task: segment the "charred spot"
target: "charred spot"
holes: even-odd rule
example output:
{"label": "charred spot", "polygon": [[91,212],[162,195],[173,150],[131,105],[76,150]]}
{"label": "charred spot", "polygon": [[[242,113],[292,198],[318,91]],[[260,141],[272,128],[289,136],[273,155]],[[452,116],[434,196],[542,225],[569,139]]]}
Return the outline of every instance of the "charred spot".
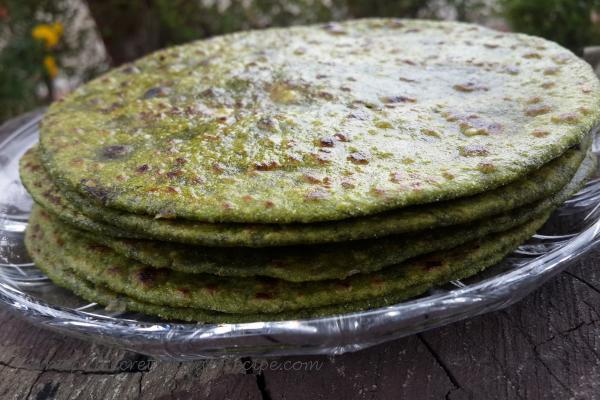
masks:
{"label": "charred spot", "polygon": [[150,168],[148,164],[145,164],[141,165],[136,168],[136,172],[140,173],[144,173],[148,171],[149,171]]}
{"label": "charred spot", "polygon": [[348,179],[345,179],[341,181],[341,186],[345,189],[351,189],[356,187],[356,185],[352,180]]}
{"label": "charred spot", "polygon": [[223,164],[219,163],[214,163],[212,166],[213,173],[214,172],[219,174],[225,171],[225,167]]}
{"label": "charred spot", "polygon": [[351,112],[347,115],[347,118],[360,120],[362,121],[370,119],[370,113],[363,109],[358,109]]}
{"label": "charred spot", "polygon": [[552,122],[557,123],[573,124],[577,123],[580,119],[580,117],[579,113],[575,112],[567,112],[569,113],[564,113],[552,116],[551,119]]}
{"label": "charred spot", "polygon": [[303,175],[303,178],[306,182],[316,184],[322,183],[323,180],[324,179],[319,176],[312,174],[307,173]]}
{"label": "charred spot", "polygon": [[350,142],[351,138],[349,134],[345,133],[337,133],[333,135],[335,138],[342,142]]}
{"label": "charred spot", "polygon": [[397,78],[401,81],[409,83],[413,83],[418,81],[415,80],[410,78],[402,77]]}
{"label": "charred spot", "polygon": [[85,179],[81,180],[82,189],[87,193],[93,198],[98,201],[104,204],[108,201],[111,193],[109,189],[99,186],[95,180]]}
{"label": "charred spot", "polygon": [[183,171],[179,170],[174,170],[166,173],[166,175],[169,179],[173,179],[178,177],[182,175],[183,173]]}
{"label": "charred spot", "polygon": [[110,106],[104,107],[99,109],[100,112],[103,113],[107,114],[112,112],[122,107],[123,107],[123,103],[118,102],[114,102],[109,105]]}
{"label": "charred spot", "polygon": [[152,267],[145,267],[138,270],[135,274],[135,278],[137,282],[144,286],[149,287],[157,284],[159,280],[167,276],[168,274],[168,270],[151,268]]}
{"label": "charred spot", "polygon": [[132,150],[131,146],[125,145],[112,145],[104,147],[101,151],[101,155],[103,159],[113,160],[114,159],[118,159],[123,157],[130,153]]}
{"label": "charred spot", "polygon": [[188,178],[188,182],[194,185],[201,185],[205,183],[204,179],[202,177],[198,176],[194,176],[193,178],[189,179]]}
{"label": "charred spot", "polygon": [[316,154],[314,154],[315,159],[321,164],[327,164],[331,162],[332,161],[332,157],[331,154],[320,152]]}
{"label": "charred spot", "polygon": [[255,170],[260,171],[271,171],[276,169],[280,167],[280,164],[276,161],[272,161],[258,162],[254,164],[254,166]]}
{"label": "charred spot", "polygon": [[478,145],[474,144],[475,145],[468,145],[460,147],[459,150],[460,155],[465,156],[484,156],[489,154],[489,152],[486,148],[486,147],[482,145]]}
{"label": "charred spot", "polygon": [[538,129],[533,130],[531,133],[534,137],[541,138],[545,137],[549,135],[549,132],[544,130]]}
{"label": "charred spot", "polygon": [[550,106],[542,104],[533,104],[535,105],[528,106],[525,110],[525,114],[528,116],[535,116],[542,115],[548,113],[552,110]]}
{"label": "charred spot", "polygon": [[49,200],[49,201],[55,205],[60,205],[61,203],[61,199],[59,196],[55,195],[53,191],[52,190],[48,190],[44,192],[43,191],[43,196]]}
{"label": "charred spot", "polygon": [[291,163],[298,163],[302,161],[303,160],[301,156],[294,154],[288,154],[286,157],[287,161],[288,161]]}
{"label": "charred spot", "polygon": [[33,172],[37,171],[41,169],[41,167],[40,165],[36,165],[31,163],[28,163],[24,165],[26,168]]}
{"label": "charred spot", "polygon": [[257,123],[257,126],[261,129],[272,131],[273,131],[277,130],[279,126],[279,122],[275,119],[270,117],[264,117],[260,119],[259,119]]}
{"label": "charred spot", "polygon": [[335,139],[332,137],[324,137],[319,140],[319,145],[323,147],[334,147],[335,145]]}
{"label": "charred spot", "polygon": [[215,98],[223,94],[224,93],[223,89],[216,88],[212,87],[209,88],[205,90],[200,93],[201,96],[211,98]]}
{"label": "charred spot", "polygon": [[468,82],[454,85],[453,88],[457,91],[469,93],[469,92],[480,91],[488,91],[489,89],[488,87],[477,83],[472,81]]}
{"label": "charred spot", "polygon": [[390,174],[390,181],[394,183],[401,183],[406,180],[407,180],[406,176],[400,172],[393,172],[391,173]]}
{"label": "charred spot", "polygon": [[555,86],[555,82],[549,81],[542,83],[540,86],[545,89],[549,89]]}
{"label": "charred spot", "polygon": [[324,91],[321,91],[317,93],[317,96],[322,99],[330,101],[334,99],[335,97],[332,93]]}
{"label": "charred spot", "polygon": [[387,195],[387,191],[385,189],[378,187],[373,187],[370,192],[376,196],[380,197],[384,197]]}
{"label": "charred spot", "polygon": [[270,294],[265,292],[259,292],[254,295],[255,299],[260,300],[269,300],[273,298],[274,297]]}
{"label": "charred spot", "polygon": [[179,287],[181,288],[176,288],[177,293],[178,293],[183,297],[190,297],[191,291],[187,288]]}
{"label": "charred spot", "polygon": [[157,87],[154,87],[146,91],[142,97],[144,99],[150,99],[160,97],[164,97],[168,96],[171,92],[171,89],[167,87],[161,86]]}
{"label": "charred spot", "polygon": [[353,152],[346,158],[355,164],[368,164],[369,162],[369,157],[366,153],[362,152]]}
{"label": "charred spot", "polygon": [[409,103],[414,103],[417,101],[416,98],[401,95],[398,95],[394,96],[386,96],[381,98],[381,102],[388,104]]}

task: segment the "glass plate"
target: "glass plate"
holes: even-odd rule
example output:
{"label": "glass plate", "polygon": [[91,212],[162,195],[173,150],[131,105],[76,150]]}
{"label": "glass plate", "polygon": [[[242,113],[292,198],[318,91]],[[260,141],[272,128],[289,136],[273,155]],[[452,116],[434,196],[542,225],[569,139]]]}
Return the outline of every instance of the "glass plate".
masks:
{"label": "glass plate", "polygon": [[[29,118],[0,143],[0,302],[41,326],[67,334],[125,348],[159,358],[180,360],[232,356],[267,356],[313,354],[335,354],[362,349],[383,342],[505,307],[519,300],[573,262],[597,243],[600,237],[600,179],[595,179],[554,213],[550,221],[538,233],[502,262],[474,277],[434,289],[419,298],[389,307],[325,318],[237,324],[198,324],[166,322],[157,318],[131,313],[113,313],[96,304],[90,304],[53,284],[32,264],[24,249],[23,238],[32,201],[20,183],[18,175],[18,159],[37,140],[40,115]],[[598,147],[595,139],[594,150]]]}

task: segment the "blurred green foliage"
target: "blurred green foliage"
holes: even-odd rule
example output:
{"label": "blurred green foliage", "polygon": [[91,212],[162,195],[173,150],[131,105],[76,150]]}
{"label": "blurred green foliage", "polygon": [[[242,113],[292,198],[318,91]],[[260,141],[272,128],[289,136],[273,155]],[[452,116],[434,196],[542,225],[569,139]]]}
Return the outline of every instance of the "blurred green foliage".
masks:
{"label": "blurred green foliage", "polygon": [[0,3],[1,14],[0,19],[0,37],[6,41],[0,53],[0,121],[10,116],[29,110],[41,102],[37,94],[40,81],[44,79],[43,58],[43,45],[32,38],[31,31],[37,23],[33,17],[37,12],[41,12],[51,14],[59,11],[51,1],[42,2],[30,0],[10,0]]}
{"label": "blurred green foliage", "polygon": [[517,31],[539,36],[555,41],[579,54],[583,47],[590,45],[600,45],[600,0],[501,0],[501,4],[504,15],[510,24],[511,28]]}
{"label": "blurred green foliage", "polygon": [[[52,100],[54,92],[54,74],[59,72],[68,77],[74,70],[61,62],[64,58],[76,56],[83,49],[87,31],[79,31],[68,40],[62,34],[63,27],[69,27],[76,16],[77,10],[73,8],[71,0],[0,0],[0,122],[10,117],[47,103]],[[46,25],[50,30],[58,24],[61,29],[57,43],[50,46],[45,41],[32,37],[33,29]],[[97,70],[83,71],[79,69],[78,73],[85,79],[95,74]],[[49,60],[57,68],[48,69]]]}
{"label": "blurred green foliage", "polygon": [[155,49],[200,38],[242,30],[263,28],[271,26],[286,26],[352,18],[375,17],[440,18],[442,11],[454,15],[461,20],[469,20],[472,15],[483,7],[485,1],[475,0],[277,0],[86,0],[89,6],[114,64],[119,64],[134,59]]}
{"label": "blurred green foliage", "polygon": [[417,10],[428,1],[405,0],[397,1],[333,0],[329,1],[313,0],[215,0],[211,1],[161,0],[88,0],[89,6],[114,64],[119,64],[136,58],[155,49],[192,40],[241,30],[263,28],[270,26],[288,26],[294,24],[304,24],[343,18],[352,15],[399,15],[414,16]]}

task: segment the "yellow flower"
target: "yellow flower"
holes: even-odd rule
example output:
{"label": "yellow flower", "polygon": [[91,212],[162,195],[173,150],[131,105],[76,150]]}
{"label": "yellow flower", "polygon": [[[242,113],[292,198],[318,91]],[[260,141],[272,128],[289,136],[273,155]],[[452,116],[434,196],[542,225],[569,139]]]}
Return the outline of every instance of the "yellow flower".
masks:
{"label": "yellow flower", "polygon": [[60,22],[56,22],[52,24],[40,24],[34,27],[32,31],[32,37],[37,40],[44,42],[47,49],[53,48],[57,46],[63,33],[63,26]]}
{"label": "yellow flower", "polygon": [[44,66],[48,74],[52,79],[56,77],[58,73],[58,66],[57,66],[55,58],[52,56],[45,56],[44,60],[43,61]]}

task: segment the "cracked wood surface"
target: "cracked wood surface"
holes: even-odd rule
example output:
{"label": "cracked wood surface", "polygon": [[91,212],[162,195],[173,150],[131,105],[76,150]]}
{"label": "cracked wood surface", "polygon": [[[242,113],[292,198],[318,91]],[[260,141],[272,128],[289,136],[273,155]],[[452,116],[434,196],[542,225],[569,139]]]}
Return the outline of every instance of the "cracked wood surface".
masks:
{"label": "cracked wood surface", "polygon": [[249,361],[259,365],[261,360],[205,361],[184,363],[153,362],[148,370],[136,368],[122,371],[123,362],[144,362],[146,357],[132,353],[66,337],[33,326],[5,310],[0,310],[0,399],[102,399],[157,398],[256,399],[376,399],[380,398],[441,399],[495,398],[500,399],[600,399],[600,269],[600,248],[588,254],[584,260],[558,276],[519,303],[510,308],[357,352],[334,357],[283,357],[278,362],[313,361],[313,370],[290,371],[248,368]]}
{"label": "cracked wood surface", "polygon": [[[0,399],[134,399],[138,398],[263,399],[383,399],[396,398],[419,399],[595,399],[600,397],[600,246],[582,260],[513,307],[360,351],[335,357],[289,357],[277,359],[280,366],[298,361],[314,363],[311,370],[289,371],[255,368],[262,360],[201,361],[184,363],[151,362],[148,369],[148,357],[71,338],[35,327],[0,307]],[[15,120],[0,128],[0,136],[20,121]]]}

